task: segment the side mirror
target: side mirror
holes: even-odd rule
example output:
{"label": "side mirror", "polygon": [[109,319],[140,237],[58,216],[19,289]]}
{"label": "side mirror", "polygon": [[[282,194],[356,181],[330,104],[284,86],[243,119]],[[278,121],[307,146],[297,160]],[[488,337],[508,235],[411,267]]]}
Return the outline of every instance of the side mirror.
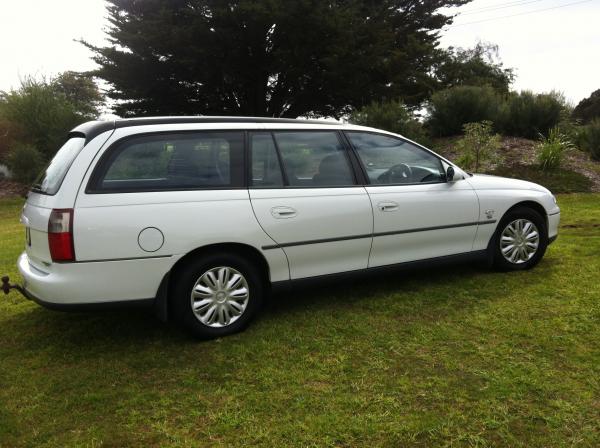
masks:
{"label": "side mirror", "polygon": [[452,166],[448,166],[448,167],[446,171],[446,181],[449,182],[453,180],[455,173],[454,169]]}

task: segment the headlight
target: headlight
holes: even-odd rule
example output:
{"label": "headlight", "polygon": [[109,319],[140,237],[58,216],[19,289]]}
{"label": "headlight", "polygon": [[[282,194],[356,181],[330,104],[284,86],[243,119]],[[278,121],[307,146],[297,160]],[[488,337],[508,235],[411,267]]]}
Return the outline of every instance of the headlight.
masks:
{"label": "headlight", "polygon": [[553,200],[555,204],[556,206],[557,204],[557,198],[553,195],[551,195]]}

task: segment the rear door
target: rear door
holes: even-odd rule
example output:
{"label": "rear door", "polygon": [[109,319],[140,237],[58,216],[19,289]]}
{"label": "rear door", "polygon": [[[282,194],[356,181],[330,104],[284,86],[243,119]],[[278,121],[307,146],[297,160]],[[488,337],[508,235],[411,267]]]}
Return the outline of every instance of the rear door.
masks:
{"label": "rear door", "polygon": [[166,257],[185,252],[210,243],[224,232],[231,236],[229,242],[235,241],[236,235],[231,231],[252,222],[253,218],[247,192],[243,186],[244,132],[239,130],[181,130],[141,132],[136,128],[122,128],[122,135],[115,134],[108,149],[100,156],[88,181],[84,181],[77,199],[74,224],[74,238],[78,260],[91,261],[125,260]]}
{"label": "rear door", "polygon": [[249,137],[251,174],[249,191],[253,209],[260,224],[266,233],[274,240],[275,244],[262,247],[265,251],[283,248],[288,258],[291,278],[295,279],[363,269],[367,267],[372,238],[373,218],[371,204],[365,189],[357,184],[348,153],[336,130],[312,130],[292,131],[252,132]]}
{"label": "rear door", "polygon": [[374,215],[374,235],[369,267],[380,266],[471,252],[478,225],[479,207],[478,199],[472,187],[463,179],[446,182],[442,161],[434,154],[410,142],[390,135],[367,132],[350,131],[346,133],[363,166],[369,182],[367,190],[372,202]]}

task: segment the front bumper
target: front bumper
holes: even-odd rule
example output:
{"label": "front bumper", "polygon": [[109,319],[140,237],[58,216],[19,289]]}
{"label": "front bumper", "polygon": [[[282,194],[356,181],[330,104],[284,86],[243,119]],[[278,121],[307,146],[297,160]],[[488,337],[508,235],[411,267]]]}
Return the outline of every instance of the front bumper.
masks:
{"label": "front bumper", "polygon": [[548,232],[549,244],[555,241],[558,235],[558,229],[560,221],[560,211],[552,214],[548,215]]}

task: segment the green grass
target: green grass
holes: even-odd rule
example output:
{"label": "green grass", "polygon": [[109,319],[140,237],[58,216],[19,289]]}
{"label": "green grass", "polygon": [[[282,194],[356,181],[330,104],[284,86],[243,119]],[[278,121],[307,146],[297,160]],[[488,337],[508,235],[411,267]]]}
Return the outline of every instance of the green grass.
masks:
{"label": "green grass", "polygon": [[[0,300],[0,447],[39,446],[169,446],[184,447],[207,446],[385,446],[449,447],[524,446],[600,446],[600,194],[559,196],[564,226],[539,267],[527,272],[498,273],[470,265],[400,273],[350,283],[329,285],[320,290],[303,290],[272,301],[246,333],[205,343],[188,340],[175,329],[157,322],[151,314],[133,311],[75,314],[52,313],[13,294]],[[25,239],[18,222],[20,200],[0,202],[0,271],[15,275],[14,263]]]}
{"label": "green grass", "polygon": [[587,177],[580,173],[571,170],[567,168],[562,168],[552,171],[543,171],[539,166],[525,165],[517,165],[513,166],[500,166],[489,174],[520,179],[530,181],[544,186],[554,193],[574,193],[591,192],[592,181]]}

